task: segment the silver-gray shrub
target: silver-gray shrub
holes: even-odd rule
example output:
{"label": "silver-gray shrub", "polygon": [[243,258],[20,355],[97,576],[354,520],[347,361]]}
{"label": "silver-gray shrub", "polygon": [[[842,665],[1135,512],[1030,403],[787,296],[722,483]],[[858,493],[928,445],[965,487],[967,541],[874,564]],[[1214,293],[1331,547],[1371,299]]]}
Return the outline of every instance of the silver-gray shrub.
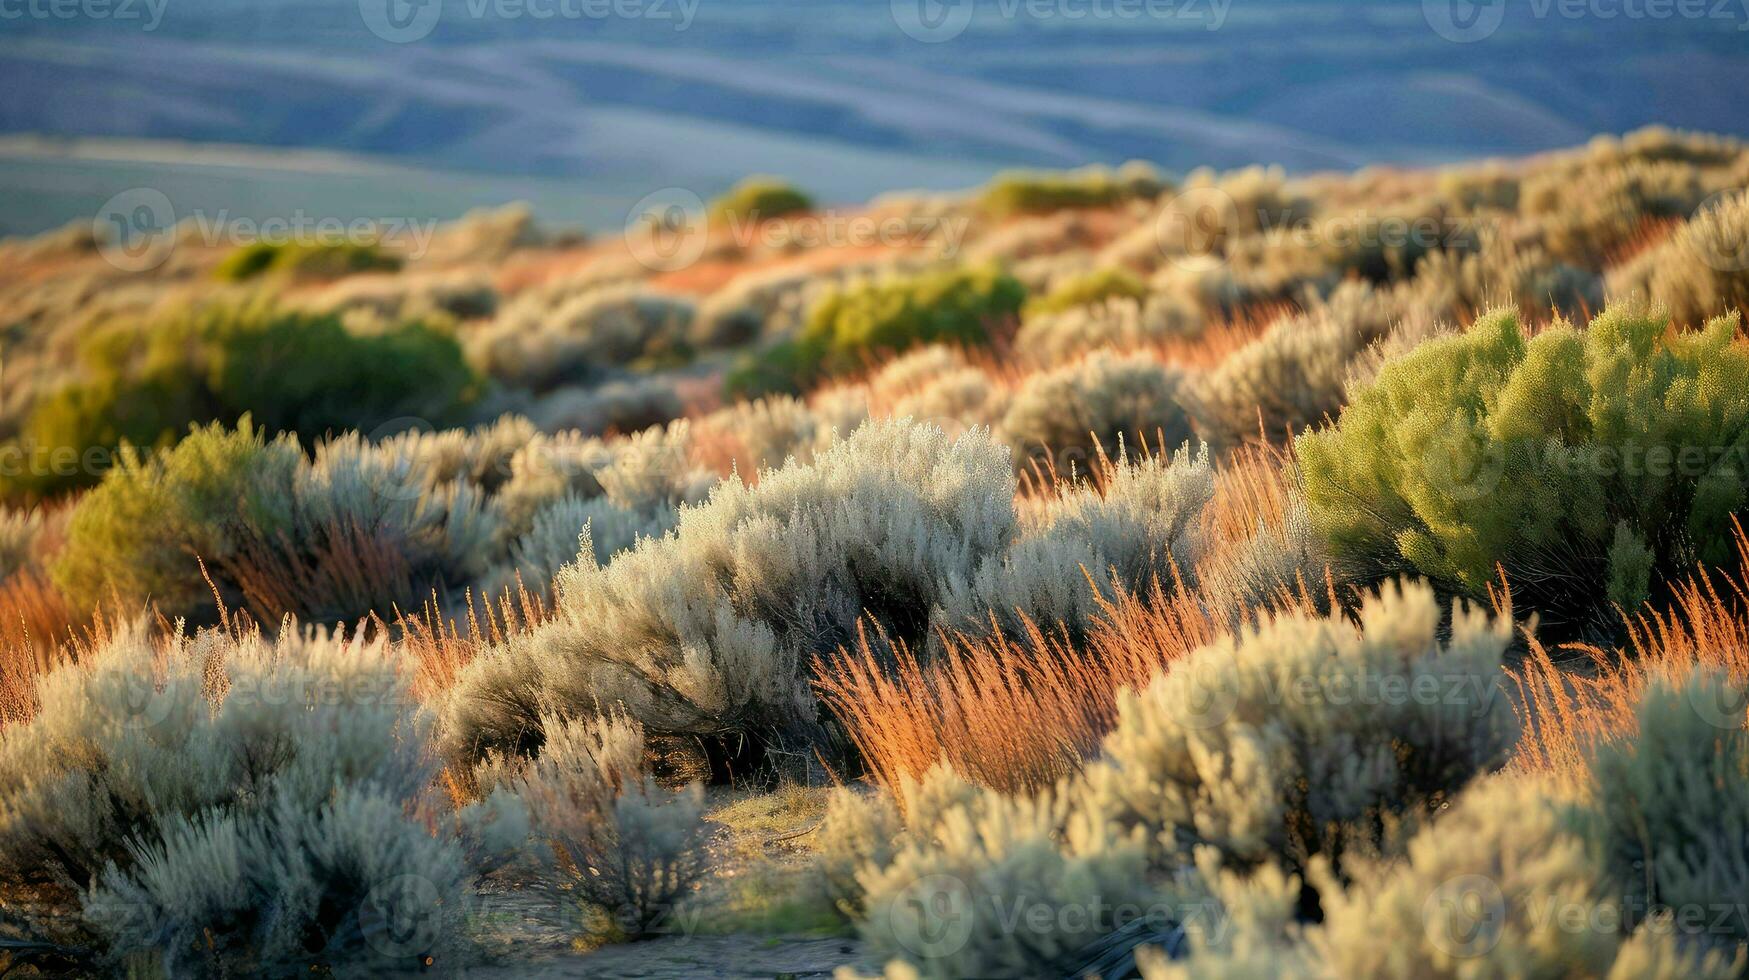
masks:
{"label": "silver-gray shrub", "polygon": [[[1201,649],[1172,664],[1142,692],[1126,694],[1102,757],[1048,794],[1012,799],[966,783],[941,767],[904,788],[909,828],[896,849],[869,849],[857,882],[863,888],[863,933],[881,955],[900,957],[923,976],[1078,976],[1088,949],[1170,935],[1174,923],[1190,932],[1194,956],[1169,975],[1165,964],[1149,964],[1150,976],[1317,975],[1321,951],[1303,939],[1325,893],[1333,910],[1358,900],[1343,890],[1358,877],[1357,895],[1391,870],[1369,855],[1391,853],[1399,827],[1416,828],[1447,799],[1504,762],[1516,735],[1515,716],[1501,689],[1501,658],[1513,634],[1510,620],[1456,608],[1445,639],[1438,602],[1427,585],[1393,585],[1363,601],[1358,620],[1287,614]],[[1461,856],[1434,867],[1458,866],[1487,849],[1428,836],[1425,846]],[[1382,924],[1384,914],[1422,912],[1394,900],[1359,918]],[[1141,929],[1092,945],[1127,925],[1115,913],[1145,914]],[[1579,861],[1584,849],[1570,846],[1548,860]],[[1535,829],[1559,827],[1547,813]],[[949,934],[954,943],[917,942]]]}
{"label": "silver-gray shrub", "polygon": [[866,612],[906,638],[922,638],[948,587],[1006,548],[1014,533],[1013,480],[1007,455],[979,429],[952,440],[938,428],[899,421],[872,422],[806,463],[764,472],[755,487],[733,477],[717,485],[703,505],[682,508],[678,528],[664,537],[644,540],[603,567],[587,554],[556,577],[555,621],[473,661],[457,681],[445,709],[452,751],[469,756],[489,749],[538,744],[544,705],[553,704],[578,713],[619,705],[654,735],[750,733],[770,745],[798,749],[820,741],[818,710],[803,669],[810,656],[855,641],[857,622]]}
{"label": "silver-gray shrub", "polygon": [[551,870],[585,900],[607,913],[615,927],[629,938],[636,938],[670,925],[675,908],[704,874],[707,860],[702,788],[696,784],[680,790],[660,788],[642,769],[646,750],[642,727],[623,716],[609,714],[585,720],[546,719],[542,727],[549,734],[540,756],[507,781],[527,805],[535,835],[550,845],[559,861]]}
{"label": "silver-gray shrub", "polygon": [[1197,651],[1177,662],[1144,691],[1121,700],[1117,727],[1105,742],[1104,759],[1086,770],[1086,810],[1125,827],[1146,827],[1157,866],[1187,866],[1199,848],[1214,848],[1228,865],[1242,868],[1274,863],[1297,873],[1307,856],[1322,853],[1337,861],[1346,845],[1376,837],[1393,814],[1412,813],[1504,763],[1517,734],[1515,717],[1502,689],[1501,659],[1514,633],[1510,620],[1459,607],[1453,610],[1447,639],[1442,639],[1441,609],[1429,586],[1393,583],[1363,601],[1356,623],[1298,613],[1280,615]]}
{"label": "silver-gray shrub", "polygon": [[152,961],[169,975],[218,975],[308,969],[313,965],[411,965],[427,954],[452,967],[464,945],[464,895],[472,880],[522,843],[527,825],[502,796],[457,814],[433,788],[437,765],[429,746],[430,720],[410,691],[411,668],[386,646],[288,629],[272,641],[255,632],[205,632],[153,641],[138,624],[124,628],[80,663],[57,670],[38,681],[43,712],[0,733],[0,870],[11,906],[48,939],[94,950],[104,963]]}
{"label": "silver-gray shrub", "polygon": [[1742,679],[1698,672],[1689,677],[1652,682],[1642,695],[1637,710],[1637,737],[1609,742],[1597,748],[1589,762],[1591,796],[1575,817],[1610,877],[1636,912],[1670,910],[1684,939],[1727,949],[1749,942],[1742,901],[1749,892],[1749,734],[1746,689]]}
{"label": "silver-gray shrub", "polygon": [[595,559],[604,562],[643,536],[660,536],[676,524],[680,505],[702,501],[716,477],[690,462],[690,424],[682,421],[612,441],[581,437],[575,433],[535,437],[511,458],[511,475],[493,504],[504,520],[496,565],[480,584],[484,595],[496,596],[518,583],[544,595],[559,568],[578,559],[580,534],[589,526]]}
{"label": "silver-gray shrub", "polygon": [[1352,361],[1371,345],[1387,335],[1399,314],[1390,294],[1359,283],[1345,284],[1326,300],[1311,300],[1307,312],[1282,318],[1260,338],[1226,357],[1218,366],[1191,379],[1185,398],[1202,437],[1219,446],[1229,447],[1260,439],[1276,441],[1287,431],[1294,432],[1336,416],[1342,407]]}
{"label": "silver-gray shrub", "polygon": [[1164,292],[1152,294],[1141,302],[1131,299],[1113,299],[1097,304],[1026,318],[1013,340],[1016,352],[1031,362],[1042,365],[1056,364],[1100,347],[1123,351],[1152,346],[1174,338],[1195,336],[1203,326],[1203,314],[1182,294]]}
{"label": "silver-gray shrub", "polygon": [[43,512],[39,510],[17,510],[0,506],[0,581],[4,581],[15,572],[32,564],[37,542],[41,535],[45,524]]}
{"label": "silver-gray shrub", "polygon": [[1190,421],[1179,400],[1185,380],[1182,372],[1145,355],[1119,356],[1102,350],[1066,367],[1031,375],[1016,392],[997,429],[1014,453],[1017,468],[1048,464],[1056,473],[1086,472],[1097,463],[1098,446],[1114,453],[1120,438],[1132,445],[1144,444],[1156,448],[1182,445],[1193,437]]}
{"label": "silver-gray shrub", "polygon": [[1722,198],[1696,215],[1663,242],[1610,274],[1610,293],[1618,296],[1643,295],[1664,306],[1678,325],[1698,327],[1714,316],[1749,308],[1749,191]]}
{"label": "silver-gray shrub", "polygon": [[637,288],[613,286],[562,297],[549,306],[550,298],[538,295],[517,297],[490,323],[468,335],[468,345],[484,371],[505,382],[540,391],[596,376],[602,368],[629,364],[643,357],[673,352],[685,342],[695,312],[691,300]]}
{"label": "silver-gray shrub", "polygon": [[1116,590],[1141,591],[1158,582],[1169,595],[1180,580],[1191,580],[1206,547],[1199,518],[1214,493],[1214,472],[1206,448],[1194,453],[1186,446],[1169,455],[1161,453],[1133,459],[1121,454],[1103,474],[1102,489],[1083,484],[1069,488],[1023,518],[1021,533],[1003,553],[985,560],[965,583],[956,582],[946,600],[942,622],[949,628],[974,634],[997,624],[1010,636],[1024,635],[1027,620],[1051,628],[1060,625],[1077,636],[1097,620],[1103,603],[1116,599]]}

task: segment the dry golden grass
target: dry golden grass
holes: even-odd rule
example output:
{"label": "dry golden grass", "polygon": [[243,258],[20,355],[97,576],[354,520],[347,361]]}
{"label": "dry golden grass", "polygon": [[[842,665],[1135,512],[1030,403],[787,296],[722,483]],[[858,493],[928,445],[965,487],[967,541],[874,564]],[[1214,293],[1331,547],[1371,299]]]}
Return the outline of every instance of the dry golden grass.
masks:
{"label": "dry golden grass", "polygon": [[1531,638],[1529,654],[1519,670],[1509,671],[1519,694],[1515,704],[1526,732],[1513,763],[1514,768],[1551,776],[1574,788],[1582,784],[1586,757],[1594,746],[1636,735],[1635,706],[1648,683],[1657,678],[1681,678],[1696,668],[1721,671],[1740,682],[1749,681],[1749,539],[1739,524],[1736,528],[1739,569],[1732,575],[1716,575],[1703,569],[1678,587],[1668,609],[1649,607],[1625,617],[1629,639],[1625,650],[1607,650],[1585,645],[1569,645],[1554,654]]}
{"label": "dry golden grass", "polygon": [[32,717],[38,709],[36,694],[36,679],[70,658],[71,645],[84,618],[76,616],[60,592],[42,575],[33,569],[22,569],[0,582],[0,726]]}
{"label": "dry golden grass", "polygon": [[387,630],[396,636],[404,652],[415,661],[414,691],[421,699],[430,703],[450,688],[460,670],[485,648],[505,642],[510,636],[530,630],[547,620],[548,612],[542,600],[519,583],[517,587],[491,600],[468,593],[464,599],[465,612],[459,615],[444,610],[434,594],[417,613],[393,612],[393,628],[374,617],[374,627]]}
{"label": "dry golden grass", "polygon": [[1079,769],[1114,725],[1120,692],[1140,688],[1182,656],[1217,639],[1227,627],[1195,593],[1158,583],[1141,593],[1119,593],[1081,644],[1029,622],[1023,636],[943,637],[943,653],[927,662],[902,645],[889,653],[885,643],[864,634],[858,648],[816,661],[817,690],[846,728],[874,780],[894,790],[943,759],[968,778],[1009,793],[1039,789]]}

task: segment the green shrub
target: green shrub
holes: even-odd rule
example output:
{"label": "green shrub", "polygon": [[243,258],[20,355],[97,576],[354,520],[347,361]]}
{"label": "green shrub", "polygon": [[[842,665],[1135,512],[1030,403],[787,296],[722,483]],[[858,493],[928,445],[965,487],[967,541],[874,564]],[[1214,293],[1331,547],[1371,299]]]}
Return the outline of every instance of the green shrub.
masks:
{"label": "green shrub", "polygon": [[38,683],[44,711],[0,735],[0,876],[8,910],[44,939],[93,950],[107,975],[226,976],[411,968],[426,957],[454,964],[466,943],[464,898],[477,875],[524,841],[527,822],[503,796],[459,813],[436,807],[429,718],[411,692],[412,667],[382,645],[288,632],[272,642],[252,631],[179,634],[154,644],[136,623]]}
{"label": "green shrub", "polygon": [[360,272],[398,270],[402,264],[399,257],[386,253],[375,244],[344,243],[340,244],[278,244],[259,242],[235,249],[214,268],[215,277],[228,282],[241,282],[270,274],[315,278],[335,278]]}
{"label": "green shrub", "polygon": [[854,282],[828,293],[814,304],[798,338],[765,351],[758,359],[742,363],[726,382],[727,390],[738,396],[800,391],[830,374],[864,368],[871,359],[932,342],[983,344],[989,340],[992,328],[1017,317],[1026,295],[1020,283],[994,266],[957,268]]}
{"label": "green shrub", "polygon": [[79,351],[84,377],[46,396],[33,410],[19,441],[25,447],[65,448],[80,455],[80,466],[40,467],[12,477],[4,489],[13,494],[39,496],[94,483],[103,472],[84,460],[107,461],[107,454],[124,443],[147,448],[169,446],[191,425],[235,422],[247,413],[269,431],[289,431],[311,439],[348,428],[368,431],[391,420],[410,417],[441,424],[474,397],[477,381],[451,335],[411,322],[377,333],[359,334],[349,331],[336,316],[282,311],[257,303],[239,306],[209,306],[182,310],[149,323],[140,331],[112,328],[92,336]]}
{"label": "green shrub", "polygon": [[1497,312],[1478,320],[1465,334],[1435,339],[1383,367],[1374,383],[1356,394],[1336,426],[1301,436],[1297,443],[1312,522],[1336,555],[1381,576],[1410,568],[1452,587],[1480,595],[1500,569],[1528,603],[1561,629],[1608,622],[1608,601],[1630,609],[1644,599],[1647,580],[1726,557],[1731,516],[1745,504],[1745,453],[1749,453],[1749,404],[1736,396],[1749,382],[1749,349],[1735,342],[1736,319],[1717,318],[1701,333],[1668,334],[1666,320],[1620,304],[1593,319],[1586,329],[1555,326],[1527,340],[1513,313]]}
{"label": "green shrub", "polygon": [[1061,172],[1010,172],[999,175],[980,193],[979,204],[982,209],[994,216],[1001,217],[1026,213],[1043,213],[1062,209],[1104,207],[1132,198],[1156,196],[1166,187],[1146,164],[1132,163],[1115,172],[1103,167]]}
{"label": "green shrub", "polygon": [[769,220],[813,209],[814,203],[810,197],[788,183],[770,177],[748,177],[710,203],[710,217],[717,220],[736,222],[756,222]]}
{"label": "green shrub", "polygon": [[1044,295],[1028,301],[1024,310],[1028,317],[1057,313],[1114,299],[1128,299],[1140,302],[1147,298],[1147,290],[1144,284],[1134,276],[1120,268],[1106,267],[1061,282]]}
{"label": "green shrub", "polygon": [[320,621],[351,620],[369,613],[417,607],[433,587],[464,584],[483,570],[496,529],[496,516],[483,508],[480,493],[460,482],[431,485],[407,455],[366,446],[356,434],[320,446],[312,462],[287,434],[270,441],[246,416],[234,431],[217,424],[194,430],[172,450],[148,455],[128,448],[100,485],[79,500],[69,518],[66,544],[51,567],[54,580],[77,606],[92,607],[113,597],[131,605],[152,601],[165,615],[212,619],[215,589],[229,607],[246,607],[271,623],[288,613]]}

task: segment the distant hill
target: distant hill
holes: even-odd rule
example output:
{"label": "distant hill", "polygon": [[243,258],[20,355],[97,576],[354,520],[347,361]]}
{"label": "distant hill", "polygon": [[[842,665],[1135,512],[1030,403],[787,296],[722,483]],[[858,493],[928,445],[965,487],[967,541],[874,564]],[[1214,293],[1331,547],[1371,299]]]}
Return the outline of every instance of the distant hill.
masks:
{"label": "distant hill", "polygon": [[[1439,3],[1254,0],[1135,0],[788,0],[448,0],[425,37],[395,44],[368,30],[366,13],[387,4],[415,19],[426,9],[405,0],[131,0],[136,20],[8,20],[0,40],[0,132],[184,140],[347,151],[440,170],[587,180],[628,204],[653,188],[682,185],[708,197],[750,171],[798,178],[831,199],[861,199],[891,188],[964,186],[1006,166],[1056,167],[1142,158],[1169,169],[1274,162],[1298,171],[1531,152],[1653,123],[1749,136],[1749,112],[1741,98],[1749,61],[1741,19],[1563,19],[1547,4],[1511,3],[1499,28],[1475,43],[1454,43],[1429,24]],[[972,16],[952,39],[929,44],[917,11],[939,13],[950,34],[962,9]],[[584,17],[601,9],[645,10],[643,19]],[[155,4],[163,18],[146,31]]]}

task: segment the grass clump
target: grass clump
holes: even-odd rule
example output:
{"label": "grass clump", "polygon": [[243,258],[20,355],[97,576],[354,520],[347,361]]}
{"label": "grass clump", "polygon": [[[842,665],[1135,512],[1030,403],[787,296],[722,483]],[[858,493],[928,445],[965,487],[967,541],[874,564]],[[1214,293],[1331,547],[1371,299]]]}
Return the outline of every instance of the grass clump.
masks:
{"label": "grass clump", "polygon": [[237,248],[223,259],[214,269],[215,277],[226,282],[243,282],[271,275],[318,279],[330,279],[363,272],[400,270],[402,260],[373,243],[336,243],[313,244],[259,242]]}
{"label": "grass clump", "polygon": [[1730,520],[1745,504],[1745,454],[1749,452],[1749,405],[1736,395],[1749,380],[1749,350],[1735,340],[1736,318],[1716,318],[1701,332],[1671,334],[1662,316],[1618,304],[1580,329],[1562,324],[1527,339],[1514,314],[1500,311],[1478,320],[1466,333],[1432,340],[1384,366],[1373,384],[1357,393],[1335,426],[1301,436],[1297,443],[1311,519],[1336,556],[1381,575],[1410,569],[1458,590],[1479,595],[1500,571],[1552,625],[1582,628],[1608,622],[1608,603],[1637,608],[1659,576],[1728,557]]}

